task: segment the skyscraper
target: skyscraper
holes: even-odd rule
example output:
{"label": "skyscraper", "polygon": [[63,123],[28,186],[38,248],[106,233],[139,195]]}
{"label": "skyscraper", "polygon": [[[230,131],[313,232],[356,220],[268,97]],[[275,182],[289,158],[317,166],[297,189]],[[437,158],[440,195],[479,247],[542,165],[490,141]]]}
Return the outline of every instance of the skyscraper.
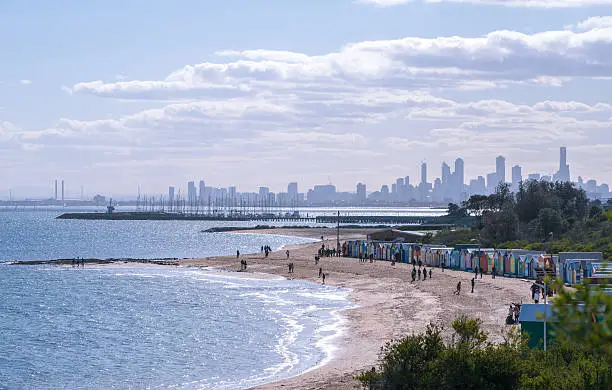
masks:
{"label": "skyscraper", "polygon": [[291,182],[288,184],[287,191],[288,195],[291,200],[296,200],[298,196],[298,183],[296,182]]}
{"label": "skyscraper", "polygon": [[61,183],[61,198],[62,202],[64,201],[65,197],[64,198],[65,192],[64,180],[62,180]]}
{"label": "skyscraper", "polygon": [[560,147],[560,157],[559,168],[558,172],[554,176],[554,180],[557,181],[566,182],[570,181],[570,173],[569,166],[567,163],[567,152],[566,147]]}
{"label": "skyscraper", "polygon": [[423,162],[421,166],[421,184],[423,184],[423,185],[427,183],[427,163]]}
{"label": "skyscraper", "polygon": [[460,201],[464,201],[464,187],[465,183],[464,162],[460,157],[455,160],[454,183],[455,189],[454,187],[455,200]]}
{"label": "skyscraper", "polygon": [[205,184],[204,180],[200,180],[199,185],[199,190],[198,199],[201,205],[202,204],[205,202]]}
{"label": "skyscraper", "polygon": [[171,204],[174,202],[175,194],[175,187],[173,186],[169,186],[168,193],[168,197],[170,205]]}
{"label": "skyscraper", "polygon": [[196,189],[194,181],[189,181],[188,184],[188,196],[187,196],[189,204],[195,204],[197,201]]}
{"label": "skyscraper", "polygon": [[512,167],[512,190],[517,191],[519,187],[519,184],[522,180],[522,170],[521,166],[517,165],[516,165]]}
{"label": "skyscraper", "polygon": [[496,169],[497,183],[496,185],[500,183],[504,183],[506,181],[505,172],[505,158],[501,155],[496,158]]}
{"label": "skyscraper", "polygon": [[441,168],[441,182],[444,183],[448,183],[450,180],[451,174],[451,170],[449,165],[444,162],[443,161]]}
{"label": "skyscraper", "polygon": [[357,201],[362,202],[364,202],[366,199],[366,185],[361,183],[358,183],[356,187],[356,195]]}
{"label": "skyscraper", "polygon": [[56,179],[54,183],[55,184],[54,199],[55,200],[57,201],[58,199],[58,182]]}

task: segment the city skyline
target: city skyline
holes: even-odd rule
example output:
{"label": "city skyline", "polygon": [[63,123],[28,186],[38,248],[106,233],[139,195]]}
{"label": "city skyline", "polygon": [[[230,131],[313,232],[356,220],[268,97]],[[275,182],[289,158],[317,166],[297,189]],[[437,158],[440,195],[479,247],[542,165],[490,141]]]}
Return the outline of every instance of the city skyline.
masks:
{"label": "city skyline", "polygon": [[[531,180],[558,181],[571,181],[586,191],[588,196],[592,198],[608,199],[612,196],[609,185],[590,178],[579,175],[573,180],[570,174],[571,170],[565,145],[559,148],[559,158],[558,170],[549,174],[537,172],[523,173],[522,165],[509,163],[505,157],[500,155],[495,158],[494,171],[482,174],[465,182],[465,163],[461,157],[456,158],[452,167],[442,160],[439,177],[431,173],[430,168],[426,162],[420,164],[420,176],[416,182],[408,176],[399,177],[377,189],[367,186],[367,183],[358,182],[351,191],[339,188],[331,182],[326,184],[304,185],[305,191],[299,192],[299,182],[293,181],[286,184],[286,191],[274,189],[264,185],[249,189],[232,185],[227,187],[217,186],[206,186],[205,179],[189,180],[185,188],[177,183],[168,186],[165,196],[163,192],[153,192],[146,195],[162,197],[170,202],[179,199],[189,204],[204,204],[212,199],[223,198],[234,199],[243,198],[253,202],[275,203],[294,206],[301,204],[331,202],[337,201],[357,203],[368,201],[394,203],[410,202],[442,204],[448,202],[459,203],[466,200],[472,195],[492,194],[500,183],[507,183],[512,191],[517,191],[519,183]],[[61,179],[61,198],[58,192],[58,179],[54,183],[54,200],[64,201],[65,183]],[[80,186],[80,200],[85,200],[82,185]],[[141,195],[141,188],[138,184],[137,200]],[[510,176],[506,176],[507,166],[510,166]]]}
{"label": "city skyline", "polygon": [[170,184],[203,179],[226,188],[236,183],[248,189],[263,186],[279,190],[295,179],[307,186],[330,182],[347,191],[360,181],[372,188],[393,184],[388,178],[409,176],[418,184],[422,160],[427,162],[429,177],[438,176],[442,160],[453,170],[455,157],[462,156],[466,183],[478,177],[499,155],[507,157],[506,180],[517,161],[525,176],[536,171],[548,175],[559,172],[558,145],[571,146],[572,177],[582,176],[612,183],[612,100],[612,3],[606,0],[512,1],[348,0],[181,2],[181,6],[162,0],[62,2],[33,1],[2,4],[0,15],[0,40],[5,61],[0,62],[0,197],[48,195],[54,179],[65,179],[67,195],[79,197],[81,184],[85,193],[133,194],[138,184],[147,193],[161,193]]}

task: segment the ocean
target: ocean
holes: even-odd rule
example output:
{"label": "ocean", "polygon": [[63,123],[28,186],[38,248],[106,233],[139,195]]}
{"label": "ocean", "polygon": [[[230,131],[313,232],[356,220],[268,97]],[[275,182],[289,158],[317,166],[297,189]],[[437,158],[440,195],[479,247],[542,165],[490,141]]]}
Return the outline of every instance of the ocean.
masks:
{"label": "ocean", "polygon": [[276,248],[309,240],[292,237],[226,233],[201,233],[203,229],[224,224],[199,221],[83,221],[54,219],[59,211],[1,211],[0,216],[0,389],[142,389],[147,388],[240,389],[297,375],[324,363],[333,354],[334,340],[345,327],[340,311],[351,306],[348,290],[270,276],[184,268],[140,266],[128,263],[115,267],[87,266],[80,268],[50,266],[12,265],[9,262],[80,257],[95,258],[183,258],[234,254],[238,248],[242,253],[258,252],[262,244]]}
{"label": "ocean", "polygon": [[203,233],[202,231],[215,226],[253,226],[257,224],[253,222],[170,221],[146,221],[60,220],[54,218],[63,211],[39,211],[28,210],[24,211],[0,211],[0,261],[41,260],[74,258],[79,257],[104,259],[109,258],[192,258],[235,254],[237,249],[242,253],[258,252],[262,244],[277,249],[284,245],[308,242],[312,240],[295,237],[274,236],[255,234],[221,233]]}

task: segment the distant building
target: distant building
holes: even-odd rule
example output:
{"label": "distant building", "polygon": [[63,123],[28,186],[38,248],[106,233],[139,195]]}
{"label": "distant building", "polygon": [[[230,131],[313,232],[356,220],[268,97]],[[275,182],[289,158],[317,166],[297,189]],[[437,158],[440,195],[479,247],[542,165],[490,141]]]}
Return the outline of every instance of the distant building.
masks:
{"label": "distant building", "polygon": [[512,187],[514,191],[517,191],[519,187],[519,184],[522,180],[522,170],[521,166],[517,165],[516,165],[512,167]]}
{"label": "distant building", "polygon": [[366,185],[361,183],[358,183],[356,187],[356,198],[357,202],[365,202],[366,198]]}
{"label": "distant building", "polygon": [[269,197],[270,191],[268,187],[262,187],[264,186],[260,187],[258,192],[259,196],[259,201],[265,203],[266,203],[269,201]]}
{"label": "distant building", "polygon": [[567,152],[566,147],[560,147],[560,154],[559,169],[557,173],[553,176],[555,181],[566,182],[570,182],[570,171],[569,166],[567,163]]}
{"label": "distant building", "polygon": [[235,186],[232,186],[228,187],[228,197],[233,200],[235,200],[237,197],[237,190]]}
{"label": "distant building", "polygon": [[296,207],[298,206],[298,183],[296,182],[292,182],[288,184],[287,193],[287,201],[291,207]]}
{"label": "distant building", "polygon": [[193,204],[197,203],[197,199],[195,182],[193,181],[189,181],[188,184],[188,196],[187,196],[189,204]]}
{"label": "distant building", "polygon": [[505,158],[502,156],[498,156],[496,159],[496,172],[497,180],[498,182],[494,185],[496,186],[500,183],[505,183],[506,179],[505,172]]}
{"label": "distant building", "polygon": [[421,184],[423,184],[427,183],[427,165],[424,161],[421,166]]}
{"label": "distant building", "polygon": [[538,173],[531,173],[533,174],[529,174],[527,178],[527,181],[533,181],[531,180],[538,181],[541,179],[541,175]]}
{"label": "distant building", "polygon": [[486,185],[487,191],[488,193],[492,193],[494,192],[496,188],[498,183],[500,182],[498,178],[497,173],[493,172],[495,173],[491,173],[487,174],[486,179]]}
{"label": "distant building", "polygon": [[329,202],[334,202],[336,199],[336,187],[331,184],[327,185],[315,185],[313,189],[309,190],[307,197],[309,203],[313,204]]}
{"label": "distant building", "polygon": [[465,180],[465,176],[464,169],[465,171],[464,163],[463,159],[457,158],[455,161],[455,171],[453,175],[454,180],[453,181],[454,188],[452,192],[453,193],[453,197],[455,201],[461,201],[465,200],[464,192]]}
{"label": "distant building", "polygon": [[174,203],[175,195],[175,188],[174,186],[170,186],[168,190],[168,196],[169,202],[170,204]]}
{"label": "distant building", "polygon": [[204,203],[206,199],[205,192],[205,184],[204,180],[200,180],[199,184],[199,188],[198,201],[202,204]]}

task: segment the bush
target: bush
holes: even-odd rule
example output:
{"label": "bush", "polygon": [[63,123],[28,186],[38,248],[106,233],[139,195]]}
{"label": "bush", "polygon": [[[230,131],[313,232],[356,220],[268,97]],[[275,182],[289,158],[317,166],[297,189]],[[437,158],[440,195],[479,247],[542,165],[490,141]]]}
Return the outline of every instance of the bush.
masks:
{"label": "bush", "polygon": [[555,287],[560,293],[554,301],[553,308],[557,320],[555,341],[549,345],[548,351],[529,349],[512,328],[502,344],[487,343],[487,334],[480,329],[480,320],[461,315],[451,324],[454,331],[452,339],[446,343],[441,339],[442,329],[434,325],[427,326],[426,332],[386,344],[382,349],[380,360],[380,369],[365,372],[357,377],[363,385],[375,389],[573,389],[612,389],[612,297],[604,295],[602,289],[584,285],[578,287],[575,293],[564,289],[558,281]]}

